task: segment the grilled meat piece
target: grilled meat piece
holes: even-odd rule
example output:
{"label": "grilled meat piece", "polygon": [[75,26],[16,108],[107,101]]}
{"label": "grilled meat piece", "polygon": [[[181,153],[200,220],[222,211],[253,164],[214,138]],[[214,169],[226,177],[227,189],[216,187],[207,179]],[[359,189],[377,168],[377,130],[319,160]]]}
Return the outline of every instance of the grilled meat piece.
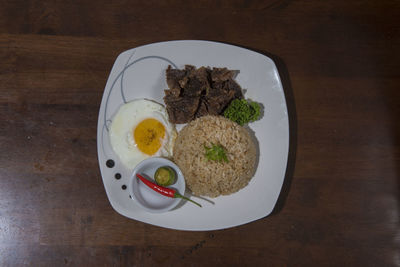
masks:
{"label": "grilled meat piece", "polygon": [[166,71],[167,84],[169,89],[165,91],[164,101],[167,107],[167,111],[169,115],[169,120],[173,123],[187,123],[195,118],[207,115],[220,115],[233,99],[238,98],[243,98],[242,89],[233,79],[235,72],[226,68],[217,68],[201,67],[197,69],[193,66],[185,64],[185,68],[181,70],[173,69],[169,65]]}

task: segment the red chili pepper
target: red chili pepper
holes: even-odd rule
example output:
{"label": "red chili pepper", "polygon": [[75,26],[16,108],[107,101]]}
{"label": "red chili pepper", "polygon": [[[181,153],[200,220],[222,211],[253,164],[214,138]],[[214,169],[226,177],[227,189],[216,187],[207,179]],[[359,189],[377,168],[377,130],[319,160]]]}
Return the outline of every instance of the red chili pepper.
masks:
{"label": "red chili pepper", "polygon": [[155,191],[165,196],[173,198],[181,198],[191,202],[199,206],[199,207],[203,207],[201,205],[194,201],[186,197],[181,195],[176,191],[173,189],[160,186],[148,180],[141,175],[140,174],[136,174],[137,177],[146,185]]}

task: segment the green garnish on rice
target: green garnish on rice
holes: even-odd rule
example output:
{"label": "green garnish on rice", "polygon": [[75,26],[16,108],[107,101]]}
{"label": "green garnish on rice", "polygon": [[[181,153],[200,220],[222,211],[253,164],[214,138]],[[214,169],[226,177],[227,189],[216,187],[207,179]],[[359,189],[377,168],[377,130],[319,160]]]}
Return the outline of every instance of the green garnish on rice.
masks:
{"label": "green garnish on rice", "polygon": [[222,160],[226,162],[229,162],[224,148],[220,145],[216,145],[212,143],[211,142],[211,147],[206,147],[208,146],[204,145],[205,151],[206,149],[205,155],[207,159],[207,160],[211,160],[215,161],[222,162]]}

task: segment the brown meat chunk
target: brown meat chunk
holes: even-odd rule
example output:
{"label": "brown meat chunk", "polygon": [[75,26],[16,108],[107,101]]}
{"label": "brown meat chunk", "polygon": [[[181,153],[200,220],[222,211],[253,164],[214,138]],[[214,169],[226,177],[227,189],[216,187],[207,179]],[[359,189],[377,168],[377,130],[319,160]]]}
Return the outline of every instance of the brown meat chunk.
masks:
{"label": "brown meat chunk", "polygon": [[220,115],[233,99],[238,98],[243,98],[242,89],[233,79],[235,72],[226,68],[215,68],[211,69],[207,67],[201,67],[197,69],[193,66],[186,64],[184,69],[180,70],[173,69],[169,65],[166,71],[166,77],[169,90],[165,90],[165,94],[164,101],[167,107],[167,111],[169,115],[169,120],[173,123],[187,123],[195,118],[207,115]]}
{"label": "brown meat chunk", "polygon": [[203,99],[200,103],[197,111],[196,112],[195,116],[196,118],[204,116],[209,114],[208,107],[208,106],[205,100]]}
{"label": "brown meat chunk", "polygon": [[215,95],[208,98],[207,97],[208,107],[208,111],[210,115],[218,115],[222,113],[223,111],[234,98],[234,91],[230,91],[224,92],[220,91],[221,93],[222,94]]}
{"label": "brown meat chunk", "polygon": [[226,81],[224,86],[225,90],[229,91],[233,91],[234,93],[233,97],[236,98],[243,98],[242,88],[240,86],[235,80],[231,79],[230,79]]}
{"label": "brown meat chunk", "polygon": [[172,69],[170,65],[169,65],[166,72],[166,78],[167,84],[169,88],[170,93],[171,93],[176,96],[179,96],[180,94],[181,88],[179,84],[179,81],[185,77],[186,73],[186,70]]}
{"label": "brown meat chunk", "polygon": [[188,65],[185,68],[187,72],[187,76],[182,79],[178,82],[181,87],[183,92],[183,96],[188,96],[190,97],[195,96],[199,96],[206,90],[210,87],[209,83],[208,76],[209,75],[206,68],[204,67],[198,68],[200,69],[196,69],[192,66]]}
{"label": "brown meat chunk", "polygon": [[213,69],[211,73],[211,78],[213,82],[219,82],[226,81],[233,78],[234,74],[234,72],[225,68],[213,68]]}
{"label": "brown meat chunk", "polygon": [[169,119],[172,123],[176,123],[178,124],[185,123],[194,119],[195,118],[195,114],[198,108],[199,104],[200,97],[176,97],[172,95],[166,95],[164,98]]}

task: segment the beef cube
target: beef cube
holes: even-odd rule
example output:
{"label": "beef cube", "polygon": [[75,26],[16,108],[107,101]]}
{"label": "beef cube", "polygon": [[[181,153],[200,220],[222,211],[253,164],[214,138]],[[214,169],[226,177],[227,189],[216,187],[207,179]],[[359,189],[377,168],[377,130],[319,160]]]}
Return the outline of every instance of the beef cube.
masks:
{"label": "beef cube", "polygon": [[200,102],[198,109],[196,112],[195,117],[198,118],[209,114],[208,107],[207,103],[205,99],[201,99]]}
{"label": "beef cube", "polygon": [[194,119],[194,116],[198,108],[199,104],[200,97],[192,97],[188,98],[180,97],[176,97],[171,94],[164,97],[164,102],[166,103],[166,107],[170,122],[178,124],[186,123]]}
{"label": "beef cube", "polygon": [[198,69],[191,69],[188,78],[185,82],[181,84],[183,88],[183,94],[189,96],[199,96],[204,93],[203,92],[208,90],[210,86],[209,82],[207,69],[204,67],[202,67]]}
{"label": "beef cube", "polygon": [[238,83],[234,80],[232,79],[230,79],[226,81],[224,85],[225,90],[233,91],[234,93],[234,98],[239,98],[239,99],[243,98],[243,94],[242,89]]}
{"label": "beef cube", "polygon": [[179,81],[185,77],[186,73],[186,70],[172,69],[170,65],[169,65],[166,71],[166,77],[167,85],[174,95],[180,95],[181,89],[180,84],[179,86]]}
{"label": "beef cube", "polygon": [[214,82],[221,82],[226,81],[233,78],[234,74],[234,72],[225,68],[213,68],[213,70],[211,72],[211,80]]}
{"label": "beef cube", "polygon": [[222,113],[223,111],[227,106],[234,98],[234,91],[227,91],[229,92],[218,94],[220,95],[216,95],[209,97],[207,97],[208,108],[209,114],[214,115],[218,115]]}

